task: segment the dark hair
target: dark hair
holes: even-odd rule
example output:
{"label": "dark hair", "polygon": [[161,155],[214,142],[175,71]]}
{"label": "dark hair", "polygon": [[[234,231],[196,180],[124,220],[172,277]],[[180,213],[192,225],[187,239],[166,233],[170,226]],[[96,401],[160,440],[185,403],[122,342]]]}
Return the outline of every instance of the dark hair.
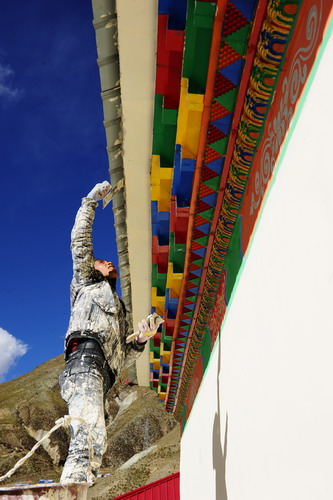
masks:
{"label": "dark hair", "polygon": [[90,273],[89,278],[90,279],[92,283],[96,283],[104,280],[104,277],[102,273],[98,270],[94,268],[93,267]]}
{"label": "dark hair", "polygon": [[106,277],[106,278],[110,285],[112,289],[112,290],[116,290],[116,284],[117,280],[116,278]]}
{"label": "dark hair", "polygon": [[106,277],[98,270],[94,268],[93,268],[90,273],[89,278],[92,283],[97,283],[102,281],[106,279],[109,283],[113,291],[114,290],[116,289],[116,284],[117,280],[116,278]]}

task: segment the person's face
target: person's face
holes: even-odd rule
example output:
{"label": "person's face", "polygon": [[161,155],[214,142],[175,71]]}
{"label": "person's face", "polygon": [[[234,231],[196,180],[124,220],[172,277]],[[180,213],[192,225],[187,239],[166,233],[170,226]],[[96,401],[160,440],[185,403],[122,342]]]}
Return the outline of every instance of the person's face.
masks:
{"label": "person's face", "polygon": [[103,275],[103,276],[118,279],[118,273],[112,262],[103,260],[96,260],[94,264],[95,269],[100,271]]}

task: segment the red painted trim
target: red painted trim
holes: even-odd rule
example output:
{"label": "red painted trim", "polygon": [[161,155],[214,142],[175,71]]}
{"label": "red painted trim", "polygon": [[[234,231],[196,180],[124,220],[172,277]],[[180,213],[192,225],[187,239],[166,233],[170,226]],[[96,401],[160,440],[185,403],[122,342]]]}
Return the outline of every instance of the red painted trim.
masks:
{"label": "red painted trim", "polygon": [[[268,0],[263,0],[259,2],[253,23],[251,34],[249,40],[247,53],[245,59],[245,63],[239,89],[237,101],[235,108],[231,131],[226,154],[216,206],[211,226],[211,230],[206,252],[205,261],[198,294],[199,299],[197,301],[190,330],[190,336],[192,336],[195,325],[195,321],[197,317],[201,303],[202,290],[204,289],[210,256],[223,199],[226,181],[228,176],[239,124],[244,105],[244,101],[248,86],[252,67],[256,51],[262,24],[266,14]],[[186,349],[184,360],[187,353]]]}
{"label": "red painted trim", "polygon": [[[143,500],[147,499],[166,500],[180,500],[180,489],[179,485],[180,477],[180,473],[178,472],[164,478],[148,484],[119,496],[114,498],[114,500]],[[165,485],[171,486],[172,495],[166,490]],[[144,495],[146,491],[149,496]]]}
{"label": "red painted trim", "polygon": [[[170,367],[172,367],[174,352],[179,326],[188,278],[188,269],[191,252],[191,244],[194,225],[194,220],[196,213],[196,208],[197,196],[200,185],[201,171],[203,163],[206,140],[210,117],[211,107],[214,95],[215,76],[217,68],[221,42],[222,28],[225,13],[228,0],[218,0],[216,10],[208,70],[201,125],[196,166],[193,183],[192,194],[189,216],[189,218],[186,247],[187,250],[185,259],[184,272],[178,305],[172,348],[170,356]],[[170,374],[167,389],[167,394],[165,404],[167,403],[171,378],[171,372]],[[189,334],[184,357],[185,360],[190,338]],[[177,401],[178,393],[177,390],[174,407]],[[182,366],[181,375],[183,370]]]}
{"label": "red painted trim", "polygon": [[[234,114],[230,136],[217,200],[208,243],[206,253],[198,294],[198,298],[194,312],[186,346],[181,370],[178,382],[177,392],[174,403],[174,408],[176,407],[183,374],[191,338],[195,327],[196,320],[200,307],[202,294],[205,284],[208,266],[216,228],[222,204],[226,180],[228,175],[235,142],[237,135],[237,129],[243,108],[245,95],[247,90],[251,71],[261,28],[266,12],[268,0],[262,0],[257,7],[256,12],[248,45],[248,50],[246,55],[244,67]],[[206,135],[202,134],[203,130],[201,131],[198,154],[201,153],[200,175],[201,170],[208,126],[207,124]],[[190,245],[193,228],[193,222],[190,230],[187,234],[191,237],[186,245]],[[196,190],[199,189],[195,186],[192,191],[196,202]],[[213,82],[215,79],[215,74],[217,66],[215,64],[215,71],[212,76]],[[180,307],[178,308],[177,317],[181,315]],[[187,246],[188,252],[190,255],[190,246]],[[194,214],[190,213],[190,218],[192,216],[194,221]],[[224,2],[224,10],[227,2]],[[221,27],[219,35],[221,39]],[[212,94],[214,87],[211,88]],[[201,143],[201,138],[204,144]],[[210,106],[212,102],[211,97]]]}

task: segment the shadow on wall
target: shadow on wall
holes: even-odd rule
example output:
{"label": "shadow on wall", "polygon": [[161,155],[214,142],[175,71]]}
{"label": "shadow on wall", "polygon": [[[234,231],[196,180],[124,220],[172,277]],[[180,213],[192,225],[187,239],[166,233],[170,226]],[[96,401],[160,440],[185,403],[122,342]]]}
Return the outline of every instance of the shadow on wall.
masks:
{"label": "shadow on wall", "polygon": [[221,363],[221,341],[220,341],[218,357],[217,386],[217,412],[215,413],[212,436],[213,440],[212,446],[213,454],[213,467],[215,471],[215,482],[216,500],[228,500],[226,481],[226,469],[227,447],[228,421],[228,414],[226,414],[224,441],[223,449],[222,450],[221,436],[220,432],[221,424],[219,379]]}

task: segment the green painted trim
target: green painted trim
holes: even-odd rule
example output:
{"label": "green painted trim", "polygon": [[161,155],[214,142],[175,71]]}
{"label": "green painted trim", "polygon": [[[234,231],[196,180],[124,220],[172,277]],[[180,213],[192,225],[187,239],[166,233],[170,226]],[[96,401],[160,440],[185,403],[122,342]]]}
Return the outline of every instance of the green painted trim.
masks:
{"label": "green painted trim", "polygon": [[231,113],[235,113],[234,112],[239,90],[239,86],[238,86],[221,95],[216,97],[215,100]]}
{"label": "green painted trim", "polygon": [[253,20],[241,28],[224,38],[225,43],[229,45],[240,55],[244,56],[247,50],[248,40],[249,35],[253,24]]}
{"label": "green painted trim", "polygon": [[215,16],[216,4],[192,0],[188,0],[187,17],[185,31],[186,35],[185,37],[182,76],[189,79],[189,92],[196,94],[204,94],[205,92],[213,28],[213,25]]}
{"label": "green painted trim", "polygon": [[[205,181],[203,181],[203,184],[209,187],[215,191],[217,192],[218,191],[220,186],[220,182],[221,176],[217,176]],[[209,167],[209,163],[207,163],[208,168]],[[197,214],[200,215],[202,214]]]}

